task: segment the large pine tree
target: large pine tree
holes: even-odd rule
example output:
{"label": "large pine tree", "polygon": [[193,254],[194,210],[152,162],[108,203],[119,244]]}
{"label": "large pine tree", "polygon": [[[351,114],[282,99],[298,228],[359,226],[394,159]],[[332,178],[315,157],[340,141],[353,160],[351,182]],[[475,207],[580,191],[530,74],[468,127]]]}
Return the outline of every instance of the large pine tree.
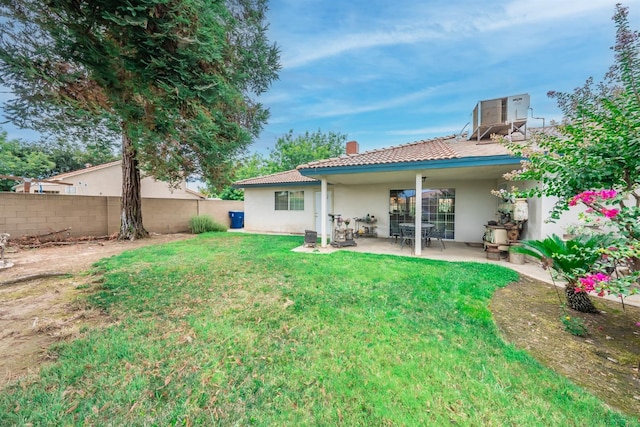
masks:
{"label": "large pine tree", "polygon": [[45,132],[74,135],[101,134],[122,139],[123,184],[120,238],[133,239],[147,235],[142,223],[140,185],[141,170],[173,184],[187,175],[197,173],[213,179],[224,172],[228,160],[248,146],[267,120],[268,111],[253,99],[268,89],[279,69],[279,51],[266,39],[266,0],[60,0],[43,2],[32,0],[0,0],[0,83],[10,88],[16,96],[5,104],[5,112],[15,124]]}

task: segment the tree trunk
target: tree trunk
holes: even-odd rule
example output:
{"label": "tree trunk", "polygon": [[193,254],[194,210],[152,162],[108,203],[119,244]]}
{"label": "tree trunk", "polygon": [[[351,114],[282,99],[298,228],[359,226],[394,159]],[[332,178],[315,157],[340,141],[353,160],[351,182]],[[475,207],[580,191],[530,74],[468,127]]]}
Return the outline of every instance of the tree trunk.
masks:
{"label": "tree trunk", "polygon": [[126,131],[123,127],[122,144],[122,186],[121,209],[121,222],[118,240],[132,240],[147,237],[148,233],[144,228],[142,220],[141,201],[141,184],[140,173],[136,156],[136,150],[131,141]]}
{"label": "tree trunk", "polygon": [[587,313],[599,313],[598,309],[594,305],[589,296],[586,292],[575,292],[575,285],[570,282],[565,286],[565,292],[567,300],[567,304],[570,308],[580,312]]}

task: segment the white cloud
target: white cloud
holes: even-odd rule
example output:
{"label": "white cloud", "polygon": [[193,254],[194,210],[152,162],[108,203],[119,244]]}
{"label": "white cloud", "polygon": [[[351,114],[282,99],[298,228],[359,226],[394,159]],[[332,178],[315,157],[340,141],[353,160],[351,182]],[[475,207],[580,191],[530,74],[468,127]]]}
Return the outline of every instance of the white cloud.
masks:
{"label": "white cloud", "polygon": [[555,20],[568,17],[575,18],[583,14],[599,11],[603,11],[613,16],[615,4],[620,0],[565,0],[561,1],[553,0],[516,0],[507,4],[504,8],[504,13],[496,15],[503,18],[492,21],[475,21],[477,28],[482,31],[493,31],[516,26],[520,26]]}
{"label": "white cloud", "polygon": [[[451,5],[449,9],[435,11],[427,7],[414,9],[416,13],[401,17],[390,17],[385,26],[375,31],[359,31],[358,27],[344,28],[338,32],[330,32],[316,33],[308,37],[303,32],[297,40],[287,40],[282,61],[284,68],[300,67],[324,59],[340,55],[350,51],[380,47],[448,40],[452,42],[463,39],[474,33],[483,33],[499,31],[515,27],[522,27],[534,23],[538,24],[564,18],[575,18],[590,13],[606,13],[613,15],[615,5],[619,0],[517,0],[501,4],[472,3]],[[640,3],[636,0],[630,0],[631,3]],[[406,10],[412,11],[413,7]]]}
{"label": "white cloud", "polygon": [[410,44],[430,39],[441,38],[441,33],[436,31],[423,28],[413,28],[411,29],[404,28],[385,31],[378,31],[370,33],[355,33],[343,35],[331,40],[318,40],[302,46],[297,51],[283,57],[283,68],[292,68],[302,66],[318,60],[338,55],[348,51],[384,46],[390,46],[400,44]]}
{"label": "white cloud", "polygon": [[358,105],[346,104],[333,99],[320,104],[310,106],[306,112],[306,116],[315,118],[351,115],[369,112],[384,110],[402,106],[414,102],[423,100],[433,94],[439,88],[435,87],[431,87],[423,90],[373,103],[360,102]]}

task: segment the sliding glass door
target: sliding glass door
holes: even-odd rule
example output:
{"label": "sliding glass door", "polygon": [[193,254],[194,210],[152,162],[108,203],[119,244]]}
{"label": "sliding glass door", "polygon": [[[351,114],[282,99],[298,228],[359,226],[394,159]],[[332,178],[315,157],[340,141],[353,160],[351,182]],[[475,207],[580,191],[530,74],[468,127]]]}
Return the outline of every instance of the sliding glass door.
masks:
{"label": "sliding glass door", "polygon": [[[455,189],[451,188],[441,188],[437,189],[423,189],[421,196],[422,214],[422,221],[435,224],[438,229],[444,230],[445,233],[444,238],[449,239],[455,239]],[[390,190],[390,205],[389,209],[390,221],[390,235],[399,234],[399,224],[405,222],[413,223],[415,219],[416,193],[415,189],[406,189],[402,190]]]}

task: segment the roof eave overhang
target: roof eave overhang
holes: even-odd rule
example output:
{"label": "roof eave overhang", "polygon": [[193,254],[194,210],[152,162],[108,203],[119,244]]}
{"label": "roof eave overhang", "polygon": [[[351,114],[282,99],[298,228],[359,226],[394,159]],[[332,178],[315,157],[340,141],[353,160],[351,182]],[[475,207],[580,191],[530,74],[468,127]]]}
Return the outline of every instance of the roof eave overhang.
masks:
{"label": "roof eave overhang", "polygon": [[325,175],[382,172],[404,171],[415,170],[438,169],[507,165],[519,165],[523,158],[509,155],[498,155],[496,156],[482,156],[423,161],[411,162],[387,163],[368,165],[336,166],[332,167],[310,167],[299,169],[299,173],[304,176],[313,177]]}

